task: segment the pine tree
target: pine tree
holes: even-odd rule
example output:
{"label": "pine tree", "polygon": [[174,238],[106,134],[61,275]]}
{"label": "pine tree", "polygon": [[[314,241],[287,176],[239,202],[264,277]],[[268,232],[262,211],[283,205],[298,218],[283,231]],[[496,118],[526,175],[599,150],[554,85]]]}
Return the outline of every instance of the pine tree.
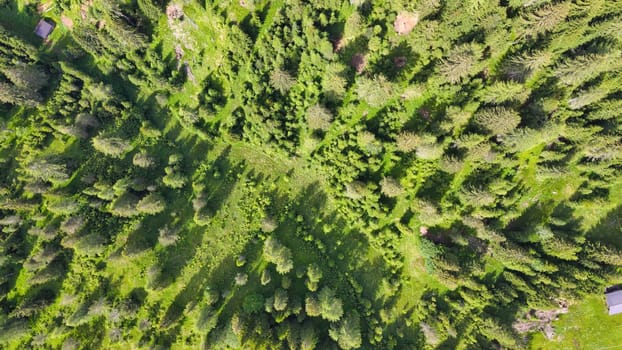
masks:
{"label": "pine tree", "polygon": [[292,254],[290,249],[284,246],[274,237],[270,236],[264,241],[264,245],[263,249],[264,257],[267,261],[276,264],[276,269],[279,274],[285,274],[292,270],[293,266]]}
{"label": "pine tree", "polygon": [[37,106],[41,102],[42,98],[36,91],[20,88],[12,84],[0,82],[0,103],[6,103],[16,105],[21,105],[29,107],[33,107]]}
{"label": "pine tree", "polygon": [[494,135],[503,135],[508,133],[517,128],[521,121],[521,118],[519,114],[513,110],[502,107],[495,107],[491,108],[485,108],[478,110],[474,117],[474,120],[476,124],[490,131]]}
{"label": "pine tree", "polygon": [[552,62],[553,56],[549,51],[538,51],[537,52],[533,52],[514,57],[508,60],[503,66],[502,71],[507,78],[521,82],[531,77],[535,72],[548,65]]}
{"label": "pine tree", "polygon": [[581,91],[568,101],[569,108],[574,110],[582,108],[586,106],[591,105],[601,100],[607,96],[610,91],[606,89],[600,87],[596,87],[590,89],[586,91]]}
{"label": "pine tree", "polygon": [[147,214],[151,215],[161,213],[165,208],[165,202],[164,198],[160,195],[156,193],[151,193],[141,199],[137,204],[136,209],[141,213]]}
{"label": "pine tree", "polygon": [[555,5],[547,5],[538,9],[524,17],[524,22],[523,31],[524,35],[532,36],[550,31],[554,29],[569,15],[570,9],[570,4],[567,2],[563,2]]}
{"label": "pine tree", "polygon": [[382,195],[383,194],[388,197],[396,197],[404,193],[404,190],[400,183],[395,179],[391,177],[384,177],[380,183]]}
{"label": "pine tree", "polygon": [[455,84],[459,82],[471,74],[471,71],[481,54],[477,45],[473,44],[466,44],[453,48],[449,55],[441,61],[440,71],[450,83]]}
{"label": "pine tree", "polygon": [[318,341],[318,338],[313,325],[310,321],[306,321],[301,328],[300,333],[300,350],[314,350]]}
{"label": "pine tree", "polygon": [[335,63],[329,65],[326,69],[326,73],[322,80],[322,89],[326,97],[330,101],[336,101],[343,97],[344,93],[345,94],[347,82],[343,76],[345,68],[345,66]]}
{"label": "pine tree", "polygon": [[43,181],[62,182],[68,180],[69,176],[66,166],[63,164],[57,164],[53,163],[46,159],[38,159],[29,164],[26,168],[28,174],[36,179],[45,180]]}
{"label": "pine tree", "polygon": [[261,284],[265,286],[271,282],[271,276],[270,272],[267,268],[262,271],[260,279]]}
{"label": "pine tree", "polygon": [[343,310],[342,303],[340,299],[336,297],[334,291],[328,287],[324,287],[318,294],[318,299],[322,318],[332,322],[339,320],[343,314]]}
{"label": "pine tree", "polygon": [[442,145],[435,143],[429,142],[431,143],[424,143],[418,146],[416,150],[416,154],[418,158],[429,160],[435,160],[441,158],[443,155],[444,150]]}
{"label": "pine tree", "polygon": [[130,142],[117,137],[106,137],[102,135],[98,135],[92,139],[92,143],[94,148],[98,151],[106,155],[116,158],[120,158],[132,148]]}
{"label": "pine tree", "polygon": [[125,217],[130,217],[140,214],[136,207],[139,201],[139,200],[136,196],[128,192],[120,196],[112,202],[110,203],[109,208],[111,213],[116,216]]}
{"label": "pine tree", "polygon": [[132,161],[134,165],[143,168],[149,168],[155,165],[155,159],[144,152],[139,152],[134,155]]}
{"label": "pine tree", "polygon": [[313,263],[308,266],[307,271],[307,275],[310,281],[314,283],[318,283],[321,279],[323,275],[321,270],[319,266],[315,263]]}
{"label": "pine tree", "polygon": [[75,235],[85,224],[85,218],[79,215],[75,215],[69,217],[62,222],[60,228],[61,231],[64,232],[69,235]]}
{"label": "pine tree", "polygon": [[325,107],[317,104],[310,107],[307,111],[307,123],[309,128],[313,129],[324,130],[328,130],[330,126],[331,122],[333,118],[332,113]]}
{"label": "pine tree", "polygon": [[47,209],[51,212],[60,215],[70,215],[75,213],[81,208],[78,202],[69,197],[62,197],[55,200],[48,201],[46,204]]}
{"label": "pine tree", "polygon": [[270,76],[270,83],[273,88],[283,94],[287,93],[293,86],[296,82],[294,78],[286,71],[277,68],[277,69],[273,70]]}
{"label": "pine tree", "polygon": [[542,244],[544,250],[547,254],[558,258],[564,260],[568,260],[573,261],[578,260],[577,253],[582,249],[577,243],[562,239],[558,237],[545,240]]}
{"label": "pine tree", "polygon": [[279,288],[275,291],[274,300],[274,309],[277,311],[283,311],[287,308],[288,304],[288,295],[286,290]]}
{"label": "pine tree", "polygon": [[305,311],[307,315],[313,317],[320,316],[322,312],[321,306],[319,301],[317,297],[313,295],[308,295],[305,300]]}
{"label": "pine tree", "polygon": [[175,244],[179,239],[178,230],[172,228],[168,226],[159,229],[158,232],[159,233],[158,237],[158,241],[162,246],[166,247]]}
{"label": "pine tree", "polygon": [[622,266],[622,252],[598,242],[589,242],[585,250],[587,256],[595,261],[606,264],[616,266]]}
{"label": "pine tree", "polygon": [[35,65],[28,65],[21,63],[15,65],[3,66],[0,70],[10,81],[18,87],[25,90],[37,91],[44,87],[49,81],[49,75],[43,71],[43,69]]}
{"label": "pine tree", "polygon": [[594,162],[605,161],[610,161],[615,159],[619,159],[622,151],[622,144],[617,137],[607,136],[602,136],[600,137],[593,137],[588,144],[584,145],[582,153],[589,160]]}
{"label": "pine tree", "polygon": [[162,179],[163,183],[167,186],[174,189],[179,189],[184,187],[188,181],[188,178],[174,167],[169,166],[165,168],[166,175]]}
{"label": "pine tree", "polygon": [[399,133],[396,139],[396,146],[399,151],[406,153],[410,152],[416,149],[418,145],[419,145],[421,141],[419,137],[415,133],[407,131]]}
{"label": "pine tree", "polygon": [[160,8],[150,0],[138,0],[137,3],[139,8],[144,15],[155,25],[156,25],[163,14]]}
{"label": "pine tree", "polygon": [[243,309],[245,313],[252,314],[256,314],[260,312],[263,308],[264,302],[265,302],[264,297],[260,294],[254,293],[248,295],[244,298],[243,305]]}
{"label": "pine tree", "polygon": [[362,345],[362,341],[360,327],[360,316],[354,311],[346,316],[338,323],[332,323],[329,332],[330,337],[337,342],[340,348],[345,350],[358,348]]}
{"label": "pine tree", "polygon": [[510,82],[505,82],[501,81],[493,84],[482,90],[479,95],[482,101],[487,103],[500,104],[510,101],[524,102],[529,95],[529,90],[527,89],[521,84]]}
{"label": "pine tree", "polygon": [[357,82],[356,91],[359,98],[360,99],[366,102],[373,107],[380,107],[390,100],[394,89],[391,83],[382,75],[378,75],[371,78],[362,77]]}
{"label": "pine tree", "polygon": [[306,281],[306,285],[308,290],[312,292],[316,291],[318,287],[318,284],[322,277],[322,272],[317,264],[313,263],[308,266],[307,271],[307,275],[308,277]]}
{"label": "pine tree", "polygon": [[495,340],[502,346],[505,348],[515,348],[517,345],[517,340],[511,331],[502,326],[495,320],[491,318],[484,318],[479,328],[480,332],[486,337],[491,340]]}
{"label": "pine tree", "polygon": [[616,69],[622,66],[622,63],[615,59],[617,53],[589,53],[571,58],[564,61],[556,67],[554,73],[564,84],[569,85],[578,86],[592,78],[593,78],[604,72]]}

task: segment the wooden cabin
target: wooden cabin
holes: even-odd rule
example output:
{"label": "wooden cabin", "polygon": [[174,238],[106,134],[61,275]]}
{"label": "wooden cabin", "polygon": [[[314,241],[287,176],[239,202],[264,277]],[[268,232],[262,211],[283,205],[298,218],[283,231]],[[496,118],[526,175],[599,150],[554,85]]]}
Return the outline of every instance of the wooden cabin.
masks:
{"label": "wooden cabin", "polygon": [[55,27],[55,24],[48,21],[44,19],[41,19],[36,26],[34,32],[35,34],[45,40],[47,39],[50,34],[51,34]]}
{"label": "wooden cabin", "polygon": [[612,288],[607,290],[606,290],[605,294],[609,315],[613,315],[617,314],[622,313],[622,289],[616,288]]}

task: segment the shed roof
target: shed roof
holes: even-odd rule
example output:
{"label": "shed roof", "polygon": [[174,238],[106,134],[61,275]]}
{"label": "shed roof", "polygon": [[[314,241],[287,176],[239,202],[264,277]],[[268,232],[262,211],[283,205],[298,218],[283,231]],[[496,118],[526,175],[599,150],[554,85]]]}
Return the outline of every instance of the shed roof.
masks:
{"label": "shed roof", "polygon": [[34,33],[38,36],[44,39],[45,39],[50,35],[54,28],[54,24],[50,23],[47,21],[43,19],[41,19],[35,28]]}
{"label": "shed roof", "polygon": [[612,292],[608,293],[605,294],[606,298],[607,305],[609,309],[609,314],[612,315],[620,313],[622,313],[622,290]]}

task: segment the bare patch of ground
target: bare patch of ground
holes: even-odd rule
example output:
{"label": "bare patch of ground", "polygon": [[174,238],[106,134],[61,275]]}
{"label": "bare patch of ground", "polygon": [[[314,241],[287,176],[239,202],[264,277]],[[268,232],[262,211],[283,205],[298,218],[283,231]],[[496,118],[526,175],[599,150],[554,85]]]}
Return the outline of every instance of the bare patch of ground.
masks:
{"label": "bare patch of ground", "polygon": [[44,2],[42,1],[37,7],[37,12],[38,14],[42,14],[48,11],[53,7],[54,3],[53,1],[48,1]]}
{"label": "bare patch of ground", "polygon": [[333,52],[339,52],[344,47],[345,43],[345,41],[343,37],[340,37],[340,38],[333,40],[332,39],[333,48]]}
{"label": "bare patch of ground", "polygon": [[404,56],[398,56],[393,58],[394,67],[401,68],[405,67],[407,62],[407,58]]}
{"label": "bare patch of ground", "polygon": [[547,339],[551,340],[555,338],[555,331],[552,325],[553,321],[557,320],[560,314],[564,314],[568,312],[568,302],[564,300],[558,300],[559,308],[551,310],[538,310],[532,309],[528,312],[524,314],[522,318],[518,320],[513,324],[513,328],[520,333],[526,333],[536,331],[542,331]]}
{"label": "bare patch of ground", "polygon": [[71,30],[72,29],[74,24],[72,19],[62,14],[60,18],[61,19],[61,23],[67,28]]}
{"label": "bare patch of ground", "polygon": [[166,13],[169,20],[170,21],[179,20],[183,18],[184,14],[183,10],[180,5],[174,4],[169,4],[166,9]]}
{"label": "bare patch of ground", "polygon": [[352,57],[351,61],[351,65],[355,70],[357,74],[358,74],[362,73],[365,68],[367,64],[367,60],[365,56],[363,54],[357,53]]}
{"label": "bare patch of ground", "polygon": [[419,20],[419,14],[414,12],[408,12],[404,11],[399,13],[395,20],[394,24],[394,28],[398,35],[405,35],[411,32],[417,24]]}
{"label": "bare patch of ground", "polygon": [[88,16],[88,12],[93,3],[93,1],[91,0],[87,0],[89,1],[86,1],[80,5],[80,14],[82,19],[86,19]]}

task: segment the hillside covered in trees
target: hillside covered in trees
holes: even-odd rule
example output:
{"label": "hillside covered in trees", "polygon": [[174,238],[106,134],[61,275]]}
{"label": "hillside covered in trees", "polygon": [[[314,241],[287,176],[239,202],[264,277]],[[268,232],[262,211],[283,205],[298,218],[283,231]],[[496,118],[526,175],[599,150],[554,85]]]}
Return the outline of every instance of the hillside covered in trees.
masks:
{"label": "hillside covered in trees", "polygon": [[[607,316],[602,290],[622,281],[622,0],[616,0],[64,0],[0,0],[0,349],[506,349],[593,349],[618,345],[622,315]],[[54,26],[45,41],[32,32],[41,18]]]}

